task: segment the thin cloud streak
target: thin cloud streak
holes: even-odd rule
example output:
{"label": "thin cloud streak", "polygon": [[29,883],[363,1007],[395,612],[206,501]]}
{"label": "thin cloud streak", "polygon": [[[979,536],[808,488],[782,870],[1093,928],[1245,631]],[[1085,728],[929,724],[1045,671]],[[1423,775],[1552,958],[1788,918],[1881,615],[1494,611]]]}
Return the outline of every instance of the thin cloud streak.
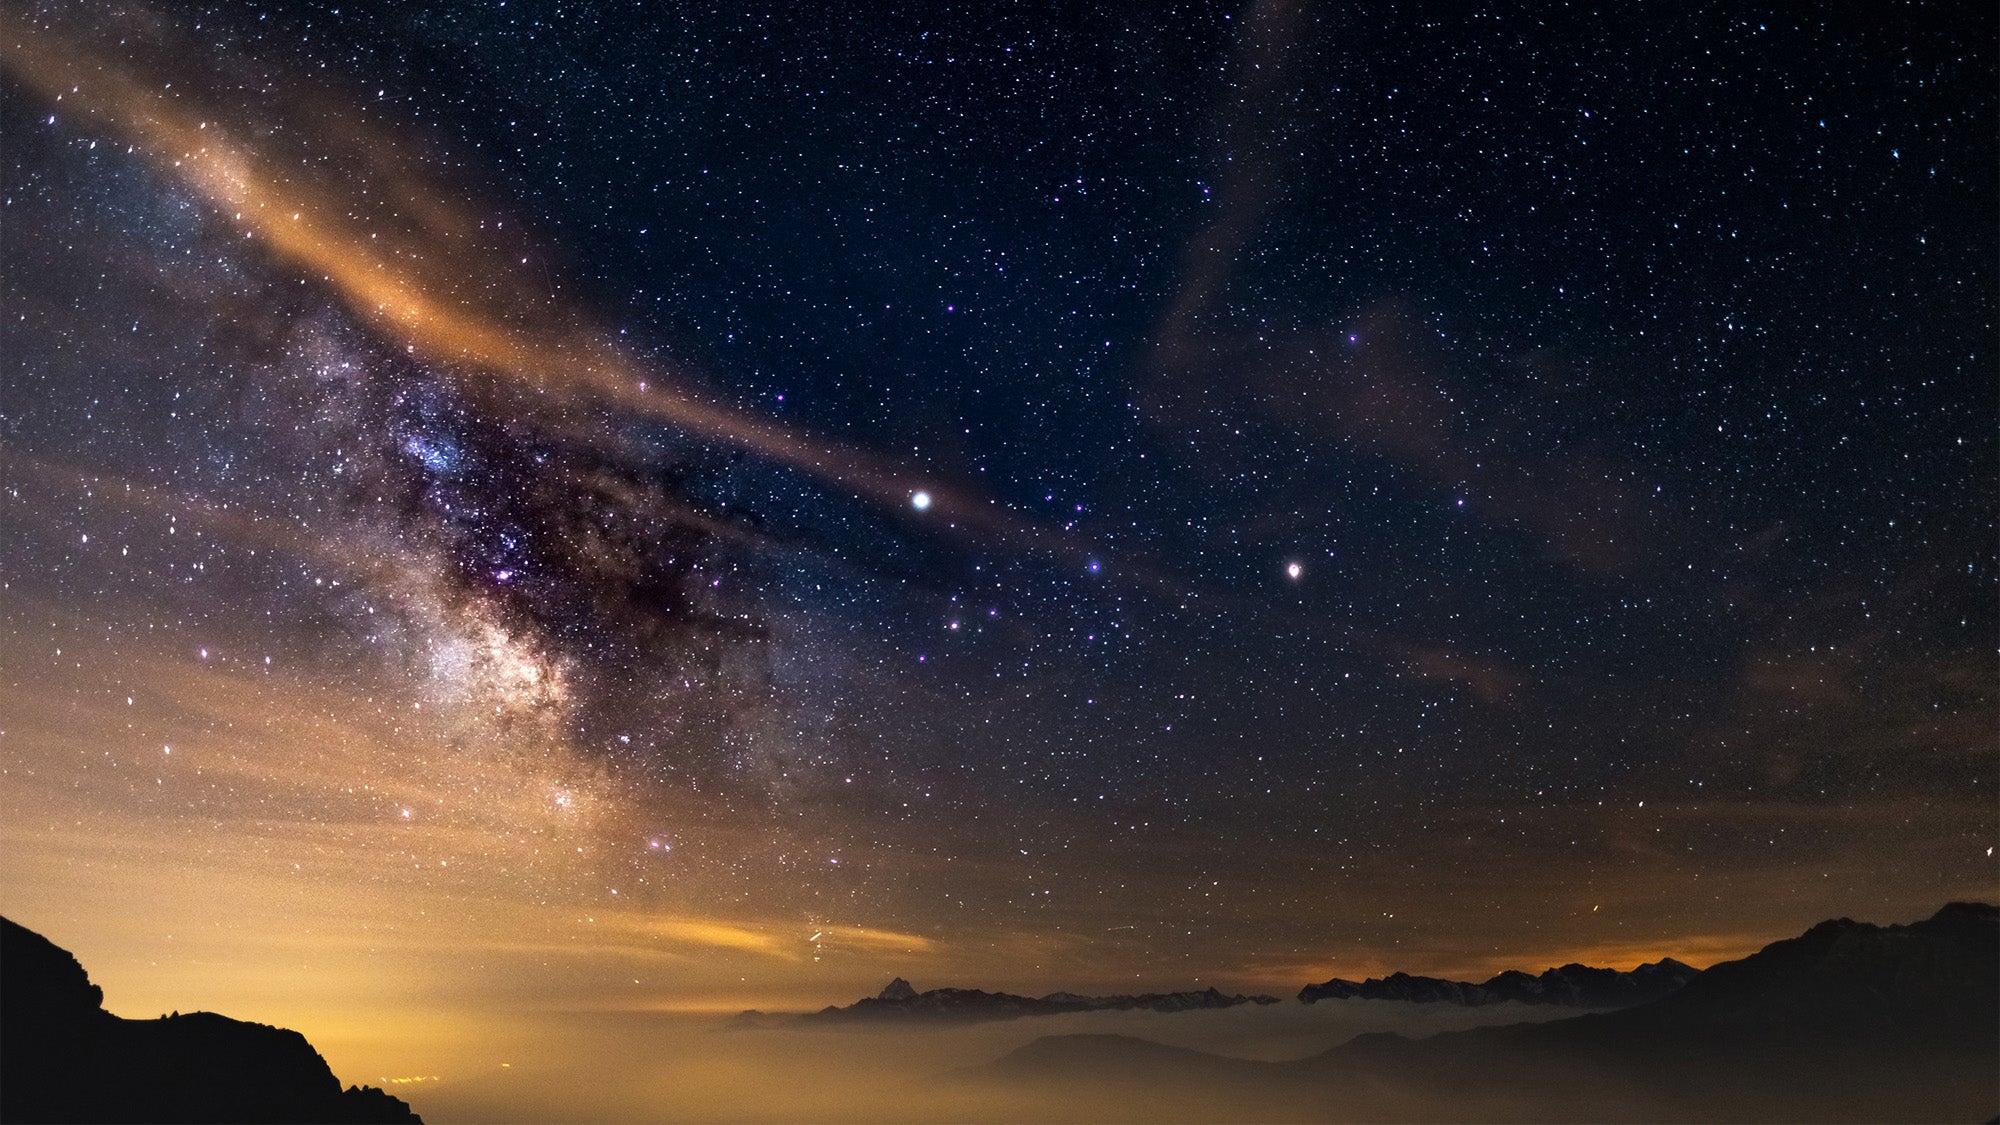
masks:
{"label": "thin cloud streak", "polygon": [[[517,386],[548,400],[541,422],[561,431],[579,431],[578,413],[608,406],[792,468],[893,510],[906,510],[917,492],[929,495],[924,524],[1082,564],[1110,553],[1075,535],[1015,517],[993,499],[877,454],[828,440],[697,395],[684,375],[631,355],[577,305],[560,298],[542,252],[513,240],[504,223],[440,201],[449,191],[396,136],[340,112],[289,74],[230,93],[275,116],[285,128],[258,130],[252,122],[232,121],[219,96],[205,104],[196,85],[141,61],[131,45],[121,59],[74,36],[37,26],[17,13],[0,19],[0,64],[57,107],[58,117],[79,116],[122,135],[166,173],[193,189],[242,234],[299,273],[325,282],[352,316],[414,357],[452,374],[475,390],[489,381]],[[343,157],[331,163],[321,155],[302,173],[277,142],[246,139],[251,133],[282,135],[287,131],[317,136]],[[1144,584],[1168,588],[1141,563],[1122,568]],[[173,44],[161,43],[159,56],[173,57]]]}

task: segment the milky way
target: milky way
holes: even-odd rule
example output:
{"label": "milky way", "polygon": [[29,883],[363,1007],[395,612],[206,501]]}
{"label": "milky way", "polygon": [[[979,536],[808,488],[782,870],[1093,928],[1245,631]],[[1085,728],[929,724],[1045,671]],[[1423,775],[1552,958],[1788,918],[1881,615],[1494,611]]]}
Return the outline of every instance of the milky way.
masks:
{"label": "milky way", "polygon": [[[897,21],[783,9],[749,15],[518,2],[484,7],[21,5],[4,19],[5,207],[0,909],[56,936],[140,1001],[203,988],[255,1005],[310,960],[296,1015],[365,1034],[380,980],[475,1016],[515,1005],[823,1004],[895,974],[1026,991],[1208,983],[1272,989],[1391,968],[1449,972],[1727,955],[1830,915],[1907,918],[1994,887],[1994,16],[1969,4],[1869,15],[1321,9],[1307,5],[910,13]],[[407,1005],[388,1020],[411,1042],[431,1033]]]}

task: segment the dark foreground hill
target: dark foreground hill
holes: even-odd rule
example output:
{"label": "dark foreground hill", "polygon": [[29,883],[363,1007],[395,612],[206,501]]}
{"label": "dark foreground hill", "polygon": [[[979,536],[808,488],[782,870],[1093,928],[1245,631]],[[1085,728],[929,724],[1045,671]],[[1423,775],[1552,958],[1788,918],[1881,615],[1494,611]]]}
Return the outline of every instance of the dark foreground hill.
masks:
{"label": "dark foreground hill", "polygon": [[420,1123],[406,1103],[374,1087],[342,1087],[324,1060],[298,1032],[201,1013],[144,1020],[122,1019],[102,1009],[102,994],[73,955],[13,921],[0,917],[0,1120],[11,1122],[273,1122]]}
{"label": "dark foreground hill", "polygon": [[1244,1004],[1265,1005],[1279,1003],[1275,997],[1224,994],[1214,988],[1180,992],[1086,996],[1062,991],[1038,998],[976,989],[942,988],[918,992],[907,981],[897,977],[876,997],[868,997],[848,1006],[831,1006],[798,1018],[807,1023],[939,1022],[964,1023],[1079,1012],[1144,1010],[1172,1012],[1233,1007]]}
{"label": "dark foreground hill", "polygon": [[1652,1120],[1985,1121],[2000,1105],[2000,908],[1955,903],[1917,924],[1884,927],[1843,920],[1827,922],[1739,961],[1717,965],[1667,997],[1636,1007],[1543,1023],[1490,1027],[1412,1040],[1389,1034],[1366,1035],[1318,1056],[1286,1063],[1247,1062],[1116,1036],[1046,1037],[969,1077],[973,1081],[1036,1086],[1056,1104],[1116,1105],[1127,1118],[1154,1120],[1354,1120],[1647,1121]]}
{"label": "dark foreground hill", "polygon": [[1680,989],[1701,971],[1668,957],[1628,971],[1569,964],[1534,975],[1518,971],[1503,972],[1480,984],[1399,973],[1358,982],[1337,978],[1302,988],[1297,998],[1306,1004],[1331,999],[1381,999],[1474,1006],[1511,1002],[1594,1008],[1627,1007],[1655,1000]]}

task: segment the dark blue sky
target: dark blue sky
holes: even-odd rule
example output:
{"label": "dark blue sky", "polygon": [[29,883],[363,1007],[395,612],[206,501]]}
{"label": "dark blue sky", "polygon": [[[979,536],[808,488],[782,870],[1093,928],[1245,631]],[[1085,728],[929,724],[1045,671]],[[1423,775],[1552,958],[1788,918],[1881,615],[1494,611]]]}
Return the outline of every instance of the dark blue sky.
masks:
{"label": "dark blue sky", "polygon": [[[460,653],[472,622],[528,652],[522,729],[627,786],[626,808],[754,829],[755,854],[709,855],[699,897],[855,903],[908,929],[961,924],[935,904],[972,898],[989,924],[1073,927],[1076,901],[1200,940],[1121,946],[1131,965],[1216,963],[1254,942],[1449,943],[1483,912],[1507,915],[1495,943],[1772,926],[1879,907],[1899,916],[1994,882],[1995,17],[1977,4],[1794,8],[1056,5],[833,11],[511,1],[503,5],[246,4],[147,17],[122,39],[39,9],[23,26],[180,92],[172,103],[361,215],[402,215],[407,260],[444,261],[455,238],[499,246],[454,292],[495,322],[594,334],[670,385],[810,441],[831,440],[995,516],[985,525],[904,506],[787,458],[604,399],[556,400],[423,355],[289,249],[264,250],[131,114],[66,115],[49,82],[10,77],[5,439],[27,492],[116,473],[168,498],[110,520],[121,535],[177,504],[311,529],[192,579],[167,556],[87,561],[84,514],[17,519],[6,549],[14,643],[37,653],[42,607],[101,608],[116,637],[171,618],[282,646],[323,682],[367,692],[498,671]],[[373,568],[333,593],[287,562],[359,545]],[[861,875],[799,869],[793,854],[867,844],[885,856]],[[1583,917],[1616,886],[1625,902],[1615,923]],[[382,577],[415,557],[435,584]],[[1401,926],[1356,921],[1422,902]],[[1016,876],[1066,890],[1042,902]]]}

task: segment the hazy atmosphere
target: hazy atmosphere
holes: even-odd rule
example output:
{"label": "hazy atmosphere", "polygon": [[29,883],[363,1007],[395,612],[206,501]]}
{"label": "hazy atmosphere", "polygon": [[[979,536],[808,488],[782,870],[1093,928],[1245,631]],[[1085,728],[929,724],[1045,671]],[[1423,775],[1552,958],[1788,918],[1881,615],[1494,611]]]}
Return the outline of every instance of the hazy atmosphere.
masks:
{"label": "hazy atmosphere", "polygon": [[[944,1078],[1048,1034],[1115,1033],[1247,1059],[1301,1059],[1352,1037],[1554,1017],[1549,1008],[1295,1002],[1301,985],[1404,971],[1475,982],[1507,969],[1730,961],[1831,917],[1902,923],[2000,893],[1995,617],[1995,17],[1989,5],[1587,10],[1285,3],[821,10],[531,1],[430,5],[303,1],[246,4],[12,3],[0,17],[0,912],[75,953],[120,1016],[204,1009],[302,1031],[344,1081],[381,1085],[433,1120],[1116,1117],[1078,1101],[1012,1102]],[[1210,1011],[1093,1013],[940,1028],[742,1027],[739,1011],[804,1012],[873,995],[893,978],[1033,996],[1222,989],[1283,1002]]]}

